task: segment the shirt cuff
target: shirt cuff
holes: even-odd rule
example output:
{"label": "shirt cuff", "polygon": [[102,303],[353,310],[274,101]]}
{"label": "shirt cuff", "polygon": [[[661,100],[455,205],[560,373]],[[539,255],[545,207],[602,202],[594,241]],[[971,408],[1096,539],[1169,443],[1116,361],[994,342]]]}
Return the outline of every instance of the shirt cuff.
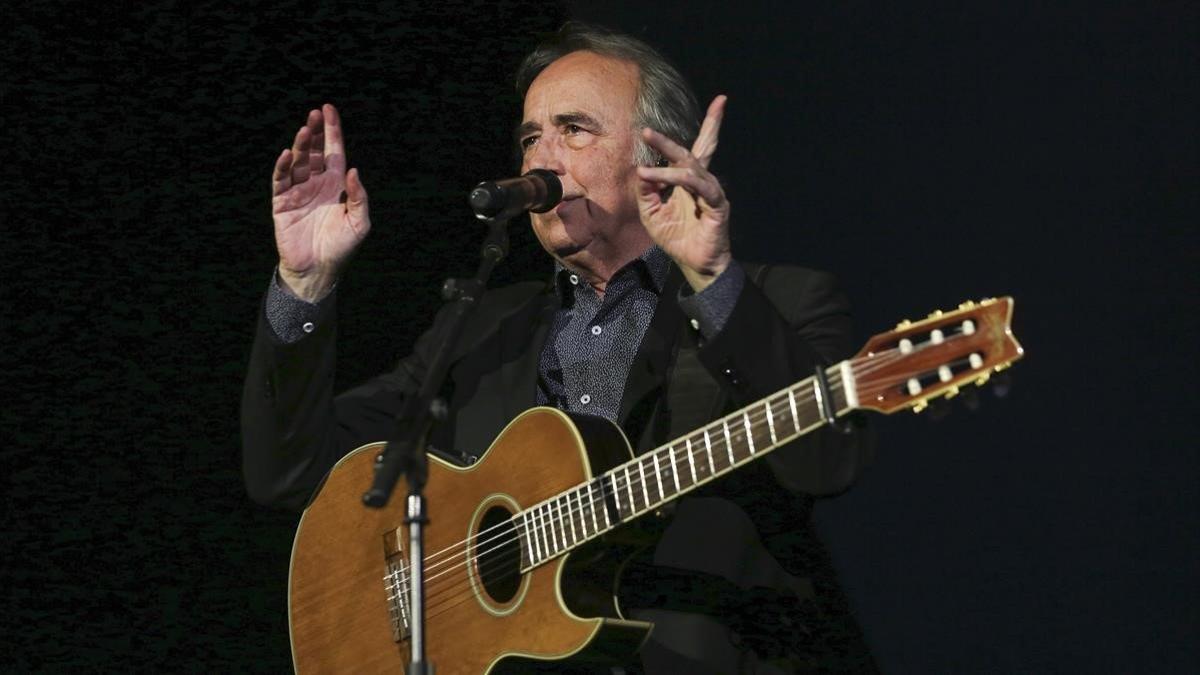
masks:
{"label": "shirt cuff", "polygon": [[735,259],[712,283],[699,293],[692,293],[690,287],[684,284],[679,293],[679,304],[686,315],[691,319],[692,327],[698,330],[705,340],[710,340],[720,332],[731,315],[745,283],[745,272]]}
{"label": "shirt cuff", "polygon": [[333,296],[333,289],[316,303],[310,303],[295,296],[283,287],[276,268],[269,286],[265,302],[266,319],[276,337],[284,344],[293,344],[315,330],[318,317],[324,304],[330,301]]}

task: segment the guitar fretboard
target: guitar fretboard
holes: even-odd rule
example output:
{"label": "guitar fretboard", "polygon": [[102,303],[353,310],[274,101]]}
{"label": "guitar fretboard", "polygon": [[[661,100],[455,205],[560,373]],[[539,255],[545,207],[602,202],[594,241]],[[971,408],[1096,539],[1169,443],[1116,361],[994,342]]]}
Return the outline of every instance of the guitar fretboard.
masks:
{"label": "guitar fretboard", "polygon": [[[704,427],[643,454],[584,483],[513,515],[512,521],[520,537],[522,571],[526,571],[595,538],[749,462],[823,425],[821,392],[813,376],[732,413]],[[830,387],[831,407],[840,416],[857,405],[849,362],[844,362],[825,370]]]}

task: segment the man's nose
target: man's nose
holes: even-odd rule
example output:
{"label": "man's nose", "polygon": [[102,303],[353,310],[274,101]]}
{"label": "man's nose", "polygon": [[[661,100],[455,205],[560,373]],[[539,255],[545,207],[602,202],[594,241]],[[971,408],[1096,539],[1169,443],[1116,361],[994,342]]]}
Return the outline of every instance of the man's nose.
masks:
{"label": "man's nose", "polygon": [[554,134],[545,134],[537,141],[526,159],[526,170],[535,169],[544,169],[559,175],[565,174],[565,166],[562,161],[563,149],[561,138]]}

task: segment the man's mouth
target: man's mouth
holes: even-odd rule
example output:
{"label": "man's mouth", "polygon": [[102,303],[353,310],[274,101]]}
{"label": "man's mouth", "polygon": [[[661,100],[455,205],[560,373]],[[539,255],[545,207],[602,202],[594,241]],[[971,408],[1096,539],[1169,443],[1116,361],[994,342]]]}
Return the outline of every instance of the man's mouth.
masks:
{"label": "man's mouth", "polygon": [[560,203],[554,209],[555,214],[561,216],[566,209],[572,208],[568,205],[572,202],[581,198],[581,195],[565,195]]}

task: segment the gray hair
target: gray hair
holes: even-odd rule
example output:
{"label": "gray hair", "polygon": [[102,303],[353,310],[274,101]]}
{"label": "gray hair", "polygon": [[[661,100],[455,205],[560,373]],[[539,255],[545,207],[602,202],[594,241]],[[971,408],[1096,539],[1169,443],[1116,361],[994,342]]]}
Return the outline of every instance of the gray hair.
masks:
{"label": "gray hair", "polygon": [[[523,61],[516,73],[516,91],[523,99],[536,76],[554,61],[575,51],[589,51],[600,55],[632,62],[639,67],[639,85],[634,114],[635,129],[650,127],[689,149],[698,134],[698,106],[696,98],[683,76],[654,49],[639,39],[586,23],[570,21],[544,39]],[[634,161],[638,165],[651,166],[660,164],[664,158],[649,146],[637,134]]]}

